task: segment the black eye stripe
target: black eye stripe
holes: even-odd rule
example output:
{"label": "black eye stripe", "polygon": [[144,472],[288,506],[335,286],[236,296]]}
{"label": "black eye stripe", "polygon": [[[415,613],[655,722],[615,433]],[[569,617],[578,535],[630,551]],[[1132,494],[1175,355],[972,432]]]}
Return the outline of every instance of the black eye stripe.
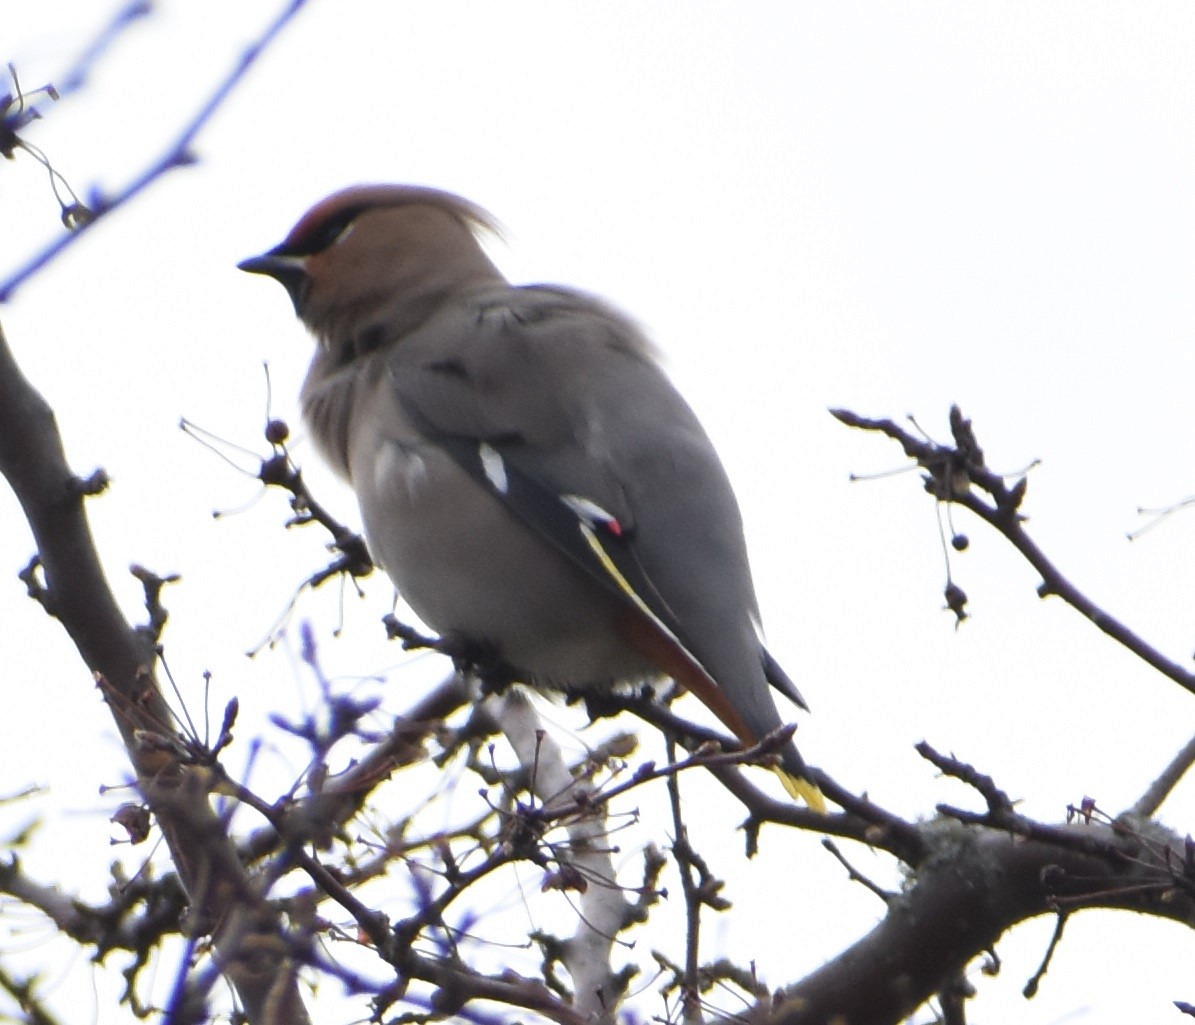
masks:
{"label": "black eye stripe", "polygon": [[285,255],[304,256],[312,255],[323,251],[332,245],[366,207],[360,206],[339,211],[333,216],[315,225],[298,237],[290,241],[281,252]]}

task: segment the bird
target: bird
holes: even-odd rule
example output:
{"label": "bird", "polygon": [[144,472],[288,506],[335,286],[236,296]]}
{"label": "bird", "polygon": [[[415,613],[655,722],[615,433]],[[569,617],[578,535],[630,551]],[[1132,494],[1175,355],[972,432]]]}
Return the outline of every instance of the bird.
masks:
{"label": "bird", "polygon": [[[601,297],[560,285],[512,285],[487,254],[482,242],[502,232],[494,217],[470,200],[428,186],[368,183],[344,188],[311,207],[278,245],[237,265],[243,271],[270,276],[283,286],[317,347],[299,396],[303,419],[319,453],[356,493],[369,548],[412,610],[441,636],[489,653],[518,681],[534,688],[592,695],[671,678],[695,695],[745,745],[752,746],[783,725],[768,685],[803,710],[809,706],[764,645],[740,510],[723,464],[702,425],[662,368],[660,355],[634,320]],[[780,750],[777,771],[790,795],[823,812],[825,799],[791,739]]]}

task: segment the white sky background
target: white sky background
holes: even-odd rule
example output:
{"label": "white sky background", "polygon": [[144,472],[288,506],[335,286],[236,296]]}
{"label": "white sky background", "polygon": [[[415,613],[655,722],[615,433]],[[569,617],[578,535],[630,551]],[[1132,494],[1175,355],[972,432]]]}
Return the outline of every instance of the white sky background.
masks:
{"label": "white sky background", "polygon": [[[115,487],[88,512],[129,615],[140,614],[131,561],[185,578],[167,593],[169,662],[198,708],[200,673],[212,670],[216,708],[235,692],[244,706],[239,737],[264,733],[263,710],[312,699],[287,644],[253,664],[245,661],[299,580],[323,563],[320,536],[284,533],[281,496],[216,522],[209,511],[242,505],[256,490],[175,428],[182,414],[240,443],[257,446],[263,415],[262,360],[272,365],[275,411],[298,426],[294,397],[311,349],[279,287],[235,271],[237,260],[274,245],[312,202],[353,181],[416,181],[455,190],[493,211],[509,230],[495,258],[515,281],[564,281],[608,296],[644,322],[719,447],[740,495],[771,644],[814,707],[797,737],[808,758],[909,817],[978,799],[937,778],[911,749],[922,737],[987,771],[1033,815],[1052,821],[1086,794],[1114,813],[1132,801],[1192,732],[1194,699],[1137,663],[1059,602],[1035,598],[1036,578],[1000,539],[960,514],[972,550],[952,561],[974,617],[957,632],[942,607],[943,562],[932,506],[913,475],[851,485],[847,475],[901,466],[897,448],[838,425],[827,406],[898,417],[909,412],[940,438],[951,401],[973,418],[992,467],[1014,471],[1040,456],[1026,499],[1034,537],[1082,589],[1179,661],[1195,647],[1195,514],[1181,515],[1130,546],[1136,506],[1165,504],[1193,491],[1191,414],[1195,320],[1195,8],[1182,4],[394,3],[312,0],[198,140],[199,167],[172,172],[21,290],[0,316],[24,369],[56,408],[75,469],[107,468]],[[58,627],[26,599],[15,575],[33,549],[14,500],[0,493],[0,636],[5,694],[3,792],[48,782],[52,800],[4,816],[50,815],[40,851],[65,853],[94,889],[112,853],[98,784],[119,782],[126,768],[108,717]],[[163,150],[279,4],[213,0],[166,4],[118,42],[87,88],[27,133],[76,187],[115,190]],[[711,796],[700,825],[742,918],[708,924],[706,954],[756,960],[773,985],[793,980],[864,933],[880,909],[807,835],[766,831],[764,858],[743,861],[736,805]],[[1085,913],[1074,920],[1039,997],[1019,997],[1052,927],[1040,921],[1001,945],[1002,976],[981,979],[974,1021],[1176,1021],[1171,999],[1193,999],[1190,932],[1159,922]],[[380,578],[349,609],[346,639],[334,642],[335,595],[303,601],[329,667],[349,675],[387,673],[396,710],[436,669],[409,666],[375,638],[390,590]],[[28,90],[60,74],[107,16],[106,4],[7,4],[3,45]],[[57,231],[57,211],[40,168],[22,155],[0,169],[0,277]],[[354,505],[300,441],[294,448],[318,493],[355,523]],[[74,1020],[125,1021],[127,1014],[85,987]],[[1163,813],[1183,833],[1195,819],[1195,791],[1184,786]],[[857,866],[887,878],[886,860],[850,849]],[[672,940],[656,934],[634,956]]]}

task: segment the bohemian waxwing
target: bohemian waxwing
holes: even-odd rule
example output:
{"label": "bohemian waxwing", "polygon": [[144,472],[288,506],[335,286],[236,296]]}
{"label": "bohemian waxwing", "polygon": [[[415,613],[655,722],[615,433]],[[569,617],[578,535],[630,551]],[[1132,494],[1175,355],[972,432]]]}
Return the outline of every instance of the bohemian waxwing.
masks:
{"label": "bohemian waxwing", "polygon": [[[424,187],[376,184],[339,191],[307,212],[280,245],[238,266],[279,280],[318,345],[301,394],[304,418],[321,453],[357,492],[369,546],[410,606],[434,630],[492,655],[530,685],[585,692],[672,676],[701,699],[744,744],[752,745],[782,724],[767,684],[804,708],[802,697],[761,643],[758,612],[737,502],[715,450],[690,408],[665,376],[649,343],[629,317],[594,297],[559,286],[512,286],[484,253],[477,235],[497,228],[489,214],[460,197]],[[781,755],[787,789],[821,810],[825,804],[791,743]]]}

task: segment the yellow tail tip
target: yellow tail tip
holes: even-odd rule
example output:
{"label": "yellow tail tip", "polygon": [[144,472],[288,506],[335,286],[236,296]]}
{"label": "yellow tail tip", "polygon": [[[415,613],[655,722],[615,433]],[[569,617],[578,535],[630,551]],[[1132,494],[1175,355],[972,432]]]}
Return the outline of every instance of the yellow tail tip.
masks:
{"label": "yellow tail tip", "polygon": [[786,791],[795,799],[802,801],[811,809],[823,815],[827,813],[827,808],[825,799],[819,788],[807,780],[793,775],[780,767],[776,771]]}

